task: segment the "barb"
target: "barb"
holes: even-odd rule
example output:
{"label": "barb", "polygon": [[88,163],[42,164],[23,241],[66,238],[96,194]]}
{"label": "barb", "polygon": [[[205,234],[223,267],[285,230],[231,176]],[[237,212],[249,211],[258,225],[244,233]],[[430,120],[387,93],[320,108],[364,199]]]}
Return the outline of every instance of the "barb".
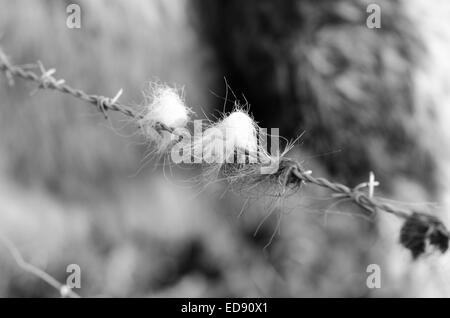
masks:
{"label": "barb", "polygon": [[13,242],[6,237],[0,233],[0,243],[2,243],[10,253],[18,266],[23,270],[35,276],[44,281],[51,286],[57,290],[62,297],[77,298],[81,297],[76,293],[68,286],[61,283],[53,277],[44,271],[25,261],[19,250],[15,246]]}

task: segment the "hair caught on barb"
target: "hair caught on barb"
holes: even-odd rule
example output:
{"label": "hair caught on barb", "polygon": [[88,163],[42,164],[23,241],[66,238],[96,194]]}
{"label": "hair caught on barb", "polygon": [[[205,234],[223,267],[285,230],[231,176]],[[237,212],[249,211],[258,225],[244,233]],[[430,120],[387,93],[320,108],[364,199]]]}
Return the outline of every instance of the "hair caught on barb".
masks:
{"label": "hair caught on barb", "polygon": [[191,109],[186,106],[182,92],[176,89],[163,84],[155,83],[151,83],[149,90],[144,92],[145,102],[142,112],[142,117],[137,120],[147,140],[151,141],[157,153],[163,153],[169,148],[173,141],[174,135],[167,131],[157,129],[162,125],[170,129],[184,128],[190,120]]}
{"label": "hair caught on barb", "polygon": [[400,235],[400,243],[405,247],[410,250],[414,259],[418,258],[422,254],[426,252],[427,247],[433,247],[439,250],[443,253],[448,249],[449,243],[449,233],[443,223],[436,216],[415,212],[409,216],[402,227]]}

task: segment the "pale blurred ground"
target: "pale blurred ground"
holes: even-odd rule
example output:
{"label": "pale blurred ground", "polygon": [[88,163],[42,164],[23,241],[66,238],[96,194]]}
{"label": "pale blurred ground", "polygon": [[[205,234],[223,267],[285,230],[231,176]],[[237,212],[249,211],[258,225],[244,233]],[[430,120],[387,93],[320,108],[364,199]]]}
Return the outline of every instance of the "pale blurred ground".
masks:
{"label": "pale blurred ground", "polygon": [[[286,202],[281,230],[266,252],[262,250],[275,229],[276,218],[269,219],[257,237],[253,233],[265,214],[264,204],[254,204],[238,219],[244,200],[229,194],[220,199],[224,186],[219,184],[199,194],[200,188],[182,186],[182,179],[192,177],[189,173],[177,171],[176,178],[164,177],[164,172],[149,165],[136,174],[147,151],[142,139],[134,135],[135,127],[114,113],[107,122],[93,107],[71,97],[44,90],[30,97],[34,86],[19,79],[13,88],[7,87],[5,79],[0,77],[0,230],[16,243],[28,261],[46,270],[61,281],[65,281],[67,264],[78,263],[82,270],[82,289],[78,292],[84,296],[166,296],[170,297],[223,296],[412,296],[446,295],[445,274],[438,276],[438,284],[423,285],[435,277],[429,267],[439,265],[443,257],[412,264],[408,252],[396,244],[400,223],[388,216],[380,220],[379,235],[355,236],[355,229],[373,228],[374,224],[334,212],[355,212],[349,205],[334,206],[329,193],[313,187],[306,188]],[[83,19],[81,30],[71,30],[65,27],[65,6],[70,2],[24,1],[0,0],[0,44],[15,63],[29,63],[40,60],[48,67],[57,68],[56,76],[88,92],[111,96],[123,87],[122,103],[139,104],[147,81],[156,79],[184,87],[187,103],[201,117],[223,103],[209,91],[214,82],[223,75],[215,73],[215,60],[189,23],[189,0],[80,1]],[[437,36],[429,42],[437,61],[425,65],[417,75],[418,99],[431,95],[436,99],[439,123],[424,139],[437,157],[443,172],[449,174],[446,137],[447,106],[448,96],[437,97],[447,91],[439,79],[448,81],[449,68],[438,43],[448,43]],[[6,250],[0,246],[0,296],[58,296],[55,291],[15,265]],[[394,191],[388,195],[400,200],[421,202],[428,200],[425,191],[417,184],[401,180],[393,180]],[[374,291],[366,287],[366,266],[371,263],[380,264],[383,272],[382,289]],[[316,154],[296,150],[291,155],[304,160],[316,175],[326,176],[325,169],[310,157]],[[440,9],[423,5],[424,1],[415,0],[413,4],[429,10],[427,21],[435,21],[434,16]],[[440,26],[429,25],[422,22],[426,28],[442,30]],[[424,10],[409,9],[421,18]],[[434,150],[438,136],[443,143]],[[430,77],[439,82],[432,86]]]}

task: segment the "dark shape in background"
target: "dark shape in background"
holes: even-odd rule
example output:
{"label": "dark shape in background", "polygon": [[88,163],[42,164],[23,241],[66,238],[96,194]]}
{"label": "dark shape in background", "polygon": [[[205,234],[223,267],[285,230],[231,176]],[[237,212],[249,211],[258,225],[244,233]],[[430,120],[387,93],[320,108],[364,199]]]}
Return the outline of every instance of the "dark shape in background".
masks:
{"label": "dark shape in background", "polygon": [[398,1],[377,1],[382,10],[382,29],[369,29],[366,25],[368,2],[357,0],[323,1],[301,0],[289,0],[281,2],[266,0],[247,1],[227,0],[208,1],[195,0],[194,20],[206,40],[213,49],[220,62],[221,70],[238,94],[243,93],[251,105],[252,112],[263,127],[279,127],[282,135],[289,138],[294,138],[303,131],[302,147],[311,151],[325,165],[332,176],[351,185],[359,183],[367,177],[369,171],[373,170],[382,182],[384,190],[389,190],[390,182],[397,176],[407,177],[423,185],[432,193],[435,186],[433,178],[433,161],[417,140],[418,133],[413,120],[417,114],[413,98],[411,73],[423,51],[413,25]]}

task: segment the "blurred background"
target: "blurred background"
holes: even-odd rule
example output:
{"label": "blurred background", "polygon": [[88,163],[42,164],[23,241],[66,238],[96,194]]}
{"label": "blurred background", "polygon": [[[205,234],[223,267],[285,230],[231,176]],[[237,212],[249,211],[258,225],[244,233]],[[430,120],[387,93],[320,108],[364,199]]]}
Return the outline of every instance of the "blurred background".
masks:
{"label": "blurred background", "polygon": [[[304,133],[290,155],[315,174],[351,186],[366,181],[371,170],[382,184],[375,193],[402,206],[437,214],[447,223],[450,194],[447,183],[450,173],[450,60],[450,5],[447,1],[403,0],[368,1],[258,0],[174,0],[16,1],[0,0],[0,45],[15,64],[42,63],[57,70],[56,76],[89,93],[112,96],[123,87],[122,103],[140,105],[147,82],[157,80],[184,88],[187,104],[202,118],[222,111],[226,92],[224,76],[240,101],[248,101],[252,113],[262,128],[279,128],[282,135],[290,140]],[[68,264],[78,264],[81,269],[81,296],[89,297],[407,297],[450,296],[449,256],[433,255],[413,262],[409,252],[397,243],[401,222],[387,214],[370,221],[359,217],[358,209],[345,202],[336,202],[329,192],[310,185],[282,202],[260,200],[245,205],[246,197],[224,192],[226,185],[219,183],[205,188],[184,182],[199,171],[168,170],[145,159],[149,149],[132,124],[119,114],[112,113],[107,121],[92,106],[69,96],[42,89],[32,96],[33,84],[20,80],[11,88],[2,74],[0,78],[0,231],[16,245],[26,260],[65,283]],[[56,297],[59,292],[17,266],[7,249],[0,245],[0,297]],[[66,7],[72,2],[81,5],[81,29],[68,29]],[[381,29],[369,29],[366,25],[368,3],[377,3],[381,8]],[[378,264],[381,269],[381,289],[367,288],[368,264]],[[276,211],[253,234],[272,208]]]}

